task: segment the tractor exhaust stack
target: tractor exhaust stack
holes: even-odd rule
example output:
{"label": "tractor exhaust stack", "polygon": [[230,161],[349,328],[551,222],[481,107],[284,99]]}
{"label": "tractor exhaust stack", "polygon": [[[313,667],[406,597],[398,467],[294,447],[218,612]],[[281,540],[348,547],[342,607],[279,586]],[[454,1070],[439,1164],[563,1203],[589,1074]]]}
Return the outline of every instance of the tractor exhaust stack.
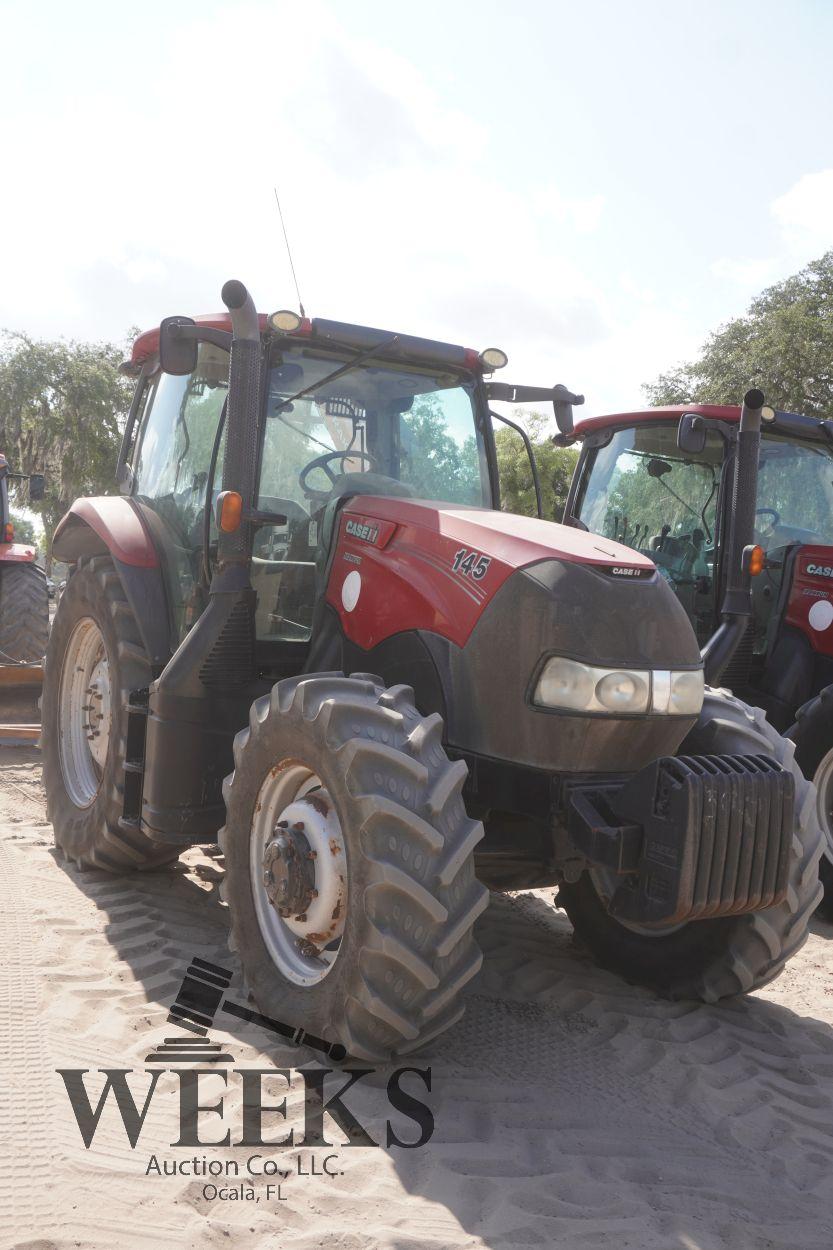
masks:
{"label": "tractor exhaust stack", "polygon": [[[222,481],[223,491],[235,491],[241,495],[243,514],[249,512],[253,506],[257,465],[257,443],[253,434],[258,428],[261,366],[259,322],[254,303],[244,284],[236,280],[229,280],[223,286],[221,296],[231,315],[233,336],[230,363],[226,444]],[[247,564],[251,534],[250,526],[244,523],[231,532],[220,530],[218,548],[219,576],[228,566]]]}

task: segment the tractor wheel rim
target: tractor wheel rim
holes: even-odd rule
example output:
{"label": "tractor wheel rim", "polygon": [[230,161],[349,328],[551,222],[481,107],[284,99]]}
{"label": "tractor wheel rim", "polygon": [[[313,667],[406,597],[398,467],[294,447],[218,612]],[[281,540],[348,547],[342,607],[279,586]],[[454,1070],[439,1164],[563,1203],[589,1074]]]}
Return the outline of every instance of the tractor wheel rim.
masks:
{"label": "tractor wheel rim", "polygon": [[824,836],[824,854],[833,863],[833,747],[823,757],[818,766],[814,778],[816,789],[817,817]]}
{"label": "tractor wheel rim", "polygon": [[[282,761],[271,770],[262,784],[256,802],[250,837],[250,879],[255,910],[260,932],[273,963],[284,977],[295,985],[310,987],[320,982],[331,970],[339,954],[345,926],[348,889],[347,857],[340,822],[330,797],[317,774],[298,761]],[[286,863],[286,839],[293,839],[293,852],[304,861],[304,888],[289,900],[289,915],[281,914],[277,907],[282,896],[276,884]]]}
{"label": "tractor wheel rim", "polygon": [[67,793],[76,807],[85,808],[92,804],[99,790],[108,754],[111,729],[111,691],[110,672],[104,640],[96,623],[90,618],[82,618],[75,627],[68,642],[61,676],[59,706],[59,744],[62,773]]}

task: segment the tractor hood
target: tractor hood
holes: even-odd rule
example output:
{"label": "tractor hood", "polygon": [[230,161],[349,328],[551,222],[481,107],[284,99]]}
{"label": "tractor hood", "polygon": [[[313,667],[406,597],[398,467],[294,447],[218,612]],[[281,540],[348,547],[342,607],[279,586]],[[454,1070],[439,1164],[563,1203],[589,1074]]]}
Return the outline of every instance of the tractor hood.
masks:
{"label": "tractor hood", "polygon": [[401,498],[353,497],[343,507],[328,577],[327,602],[336,611],[349,653],[347,666],[385,673],[390,662],[392,680],[403,680],[406,654],[411,656],[412,685],[419,686],[428,670],[440,675],[440,686],[451,695],[430,708],[443,713],[449,743],[459,750],[554,771],[636,770],[679,744],[697,717],[680,714],[588,715],[535,706],[532,696],[541,667],[551,655],[617,670],[699,670],[702,664],[693,628],[673,591],[649,559],[629,548],[578,529],[504,513]]}
{"label": "tractor hood", "polygon": [[590,567],[604,577],[629,582],[657,579],[655,566],[647,557],[623,545],[572,527],[507,513],[458,505],[389,497],[361,496],[351,498],[340,513],[336,551],[328,582],[327,601],[338,610],[346,636],[366,650],[405,628],[427,629],[463,646],[484,608],[514,572],[547,561]]}
{"label": "tractor hood", "polygon": [[654,572],[655,566],[647,557],[625,545],[573,527],[510,513],[468,506],[390,497],[361,496],[352,498],[346,508],[348,512],[359,511],[397,526],[410,527],[476,548],[498,560],[509,569],[517,569],[542,559],[555,558],[569,562],[603,566],[614,565]]}

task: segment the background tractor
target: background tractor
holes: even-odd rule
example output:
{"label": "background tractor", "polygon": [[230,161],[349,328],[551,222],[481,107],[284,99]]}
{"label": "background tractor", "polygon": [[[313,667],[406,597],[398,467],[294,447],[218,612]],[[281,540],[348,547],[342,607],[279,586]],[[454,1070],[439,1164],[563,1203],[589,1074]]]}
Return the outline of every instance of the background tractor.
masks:
{"label": "background tractor", "polygon": [[0,454],[0,663],[40,664],[45,654],[49,630],[49,597],[45,572],[35,563],[36,553],[33,545],[15,542],[14,527],[10,518],[9,479],[29,480],[29,499],[34,502],[43,498],[44,479],[41,474],[24,475],[12,472],[4,455]]}
{"label": "background tractor", "polygon": [[726,686],[747,702],[763,709],[771,722],[795,741],[797,763],[816,784],[819,819],[826,837],[820,871],[825,890],[822,912],[833,919],[833,422],[769,409],[762,427],[752,536],[752,594],[735,627],[728,648],[718,637],[729,573],[739,556],[730,539],[741,408],[694,405],[611,415],[579,423],[568,437],[582,440],[582,448],[565,511],[566,522],[619,540],[650,556],[684,607],[703,646],[707,681]]}
{"label": "background tractor", "polygon": [[[138,379],[117,472],[123,496],[78,500],[56,529],[54,554],[73,565],[49,638],[43,701],[44,780],[56,841],[76,864],[117,871],[161,865],[190,844],[220,839],[232,941],[261,1012],[365,1059],[380,1060],[422,1045],[460,1018],[463,989],[481,965],[472,930],[493,889],[556,884],[576,930],[601,962],[667,995],[715,1000],[768,982],[800,945],[817,898],[820,837],[807,782],[792,762],[792,748],[763,717],[727,693],[705,690],[698,641],[684,609],[651,558],[611,538],[501,511],[490,399],[552,399],[562,427],[570,428],[573,397],[564,387],[512,387],[489,379],[506,356],[284,312],[260,319],[242,283],[222,288],[228,314],[201,319],[170,318],[135,342],[130,367]],[[752,521],[740,506],[735,512],[737,540]],[[745,419],[754,425],[763,399],[753,396]],[[739,606],[749,579],[738,567]],[[755,479],[755,454],[740,472]]]}

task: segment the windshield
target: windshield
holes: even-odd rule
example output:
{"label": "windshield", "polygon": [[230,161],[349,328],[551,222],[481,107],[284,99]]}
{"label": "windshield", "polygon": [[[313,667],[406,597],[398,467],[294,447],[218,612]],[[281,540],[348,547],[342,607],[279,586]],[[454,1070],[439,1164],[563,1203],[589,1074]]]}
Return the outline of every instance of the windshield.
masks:
{"label": "windshield", "polygon": [[[366,361],[328,383],[324,379],[351,358],[297,347],[283,350],[270,369],[260,484],[261,501],[274,497],[293,500],[309,514],[332,498],[347,493],[394,494],[478,506],[489,504],[488,478],[482,441],[475,428],[474,386],[453,374],[410,368],[389,367]],[[288,405],[286,401],[298,392],[311,387],[310,393]]]}
{"label": "windshield", "polygon": [[720,479],[724,457],[724,440],[715,430],[708,430],[704,451],[694,457],[678,449],[676,424],[649,423],[616,432],[607,444],[591,452],[577,503],[577,515],[588,529],[636,548],[649,556],[683,602],[701,643],[712,632],[715,607],[715,554]]}
{"label": "windshield", "polygon": [[798,542],[833,543],[833,450],[825,444],[792,441],[778,434],[768,434],[762,441],[757,495],[758,505],[756,528],[757,541],[768,550]]}
{"label": "windshield", "polygon": [[257,637],[305,642],[311,636],[313,612],[324,583],[326,564],[337,522],[337,500],[356,494],[400,496],[487,507],[491,495],[483,442],[476,428],[474,383],[460,374],[413,367],[394,367],[365,359],[330,381],[328,377],[351,361],[351,354],[292,345],[272,359],[268,379],[258,503],[261,509],[286,515],[287,525],[260,528],[253,549],[252,581],[258,593]]}
{"label": "windshield", "polygon": [[646,425],[616,432],[608,444],[596,450],[577,513],[588,529],[649,553],[679,551],[679,543],[690,542],[701,556],[714,543],[718,488],[723,458],[723,440],[716,432],[709,432],[704,452],[695,457],[680,452],[676,442],[676,426]]}
{"label": "windshield", "polygon": [[[709,429],[704,451],[693,456],[679,451],[676,424],[647,423],[616,432],[607,444],[590,453],[576,505],[578,518],[592,531],[623,542],[649,555],[672,585],[691,618],[701,643],[712,633],[716,617],[715,550],[723,540],[717,531],[719,487],[724,465],[725,444],[717,430]],[[762,651],[767,645],[773,606],[777,603],[783,549],[797,543],[833,544],[833,451],[826,444],[796,440],[765,430],[761,441],[754,540],[773,556],[773,565],[752,585],[756,651]]]}

